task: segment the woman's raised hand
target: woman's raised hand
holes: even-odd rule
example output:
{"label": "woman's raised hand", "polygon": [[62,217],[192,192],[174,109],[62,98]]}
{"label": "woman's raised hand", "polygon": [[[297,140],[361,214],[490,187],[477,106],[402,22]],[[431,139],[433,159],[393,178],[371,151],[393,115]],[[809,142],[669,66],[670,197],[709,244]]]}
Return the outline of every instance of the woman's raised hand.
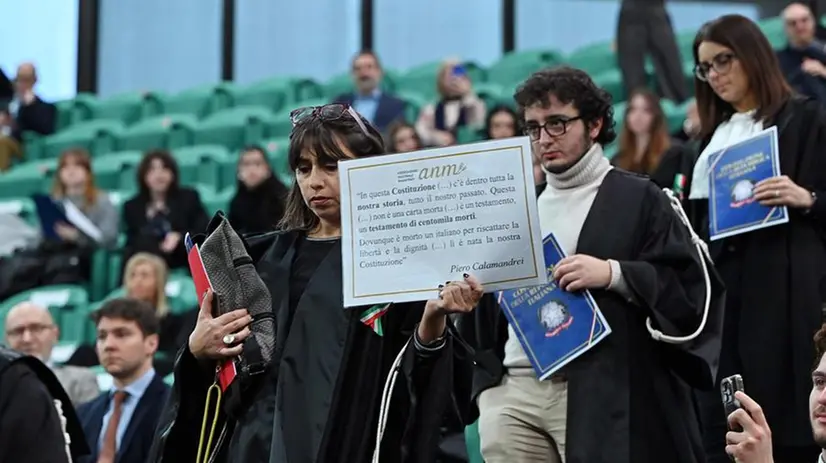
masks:
{"label": "woman's raised hand", "polygon": [[467,274],[463,274],[463,280],[446,282],[444,285],[440,285],[439,299],[429,300],[426,304],[426,311],[433,313],[443,314],[456,313],[464,313],[471,312],[476,306],[484,294],[484,288],[476,278]]}
{"label": "woman's raised hand", "polygon": [[243,349],[242,343],[251,333],[249,328],[252,318],[246,309],[237,309],[217,317],[213,317],[212,312],[213,291],[208,290],[201,304],[195,328],[189,338],[189,348],[194,357],[198,359],[221,359],[234,357],[240,355]]}

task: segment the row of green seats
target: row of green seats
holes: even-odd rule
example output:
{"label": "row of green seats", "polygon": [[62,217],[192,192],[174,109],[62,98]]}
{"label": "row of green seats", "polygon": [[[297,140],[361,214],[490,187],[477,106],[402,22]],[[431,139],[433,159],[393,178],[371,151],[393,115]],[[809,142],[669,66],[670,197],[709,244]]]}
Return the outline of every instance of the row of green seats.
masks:
{"label": "row of green seats", "polygon": [[[217,189],[223,189],[236,184],[237,151],[219,145],[205,144],[193,146],[172,147],[171,152],[178,164],[181,183],[185,185],[202,183]],[[51,191],[57,164],[56,159],[45,159],[28,161],[14,166],[0,177],[0,198],[16,198]],[[116,190],[137,191],[136,169],[144,155],[143,151],[133,150],[131,151],[112,152],[98,151],[100,155],[93,158],[92,166],[97,186],[105,190]],[[292,175],[287,164],[287,154],[289,143],[288,138],[277,138],[266,140],[257,140],[267,152],[270,161],[279,179],[288,185],[291,181]]]}
{"label": "row of green seats", "polygon": [[[95,338],[95,329],[89,315],[106,301],[124,295],[123,289],[119,288],[106,295],[102,301],[91,302],[88,291],[81,285],[55,285],[29,290],[15,295],[0,303],[0,333],[5,333],[5,319],[10,309],[19,303],[30,301],[49,309],[60,332],[60,341],[68,343],[93,343]],[[170,273],[165,289],[171,313],[182,313],[198,307],[198,299],[192,279],[185,271],[175,271]]]}

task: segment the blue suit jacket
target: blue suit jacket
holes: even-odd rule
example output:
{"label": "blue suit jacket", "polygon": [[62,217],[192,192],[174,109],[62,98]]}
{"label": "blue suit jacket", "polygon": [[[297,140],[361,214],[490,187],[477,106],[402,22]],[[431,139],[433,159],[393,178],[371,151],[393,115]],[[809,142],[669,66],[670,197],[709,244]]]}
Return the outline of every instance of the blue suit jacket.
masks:
{"label": "blue suit jacket", "polygon": [[[145,463],[149,455],[158,422],[164,406],[167,400],[170,388],[164,383],[162,377],[156,374],[141,398],[127,427],[115,460],[116,463]],[[77,412],[91,452],[90,456],[81,458],[77,463],[93,463],[97,461],[99,450],[98,441],[103,424],[103,419],[108,408],[110,399],[108,390],[90,402],[79,407]]]}
{"label": "blue suit jacket", "polygon": [[[384,133],[389,125],[394,122],[405,118],[405,109],[406,105],[405,101],[382,91],[374,118],[373,124],[380,132]],[[334,102],[352,105],[355,98],[355,93],[343,94],[336,98]]]}

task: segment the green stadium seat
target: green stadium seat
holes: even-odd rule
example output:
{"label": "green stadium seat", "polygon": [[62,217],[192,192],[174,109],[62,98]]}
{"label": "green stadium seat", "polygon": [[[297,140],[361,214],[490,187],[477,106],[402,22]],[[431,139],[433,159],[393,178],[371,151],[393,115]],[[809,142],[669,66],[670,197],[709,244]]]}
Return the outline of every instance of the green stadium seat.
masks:
{"label": "green stadium seat", "polygon": [[574,67],[581,69],[591,75],[595,75],[618,68],[616,56],[612,42],[600,42],[577,49],[565,58],[565,62]]}
{"label": "green stadium seat", "polygon": [[329,103],[325,100],[321,99],[311,100],[302,101],[301,104],[295,107],[290,107],[273,115],[268,132],[268,137],[274,138],[289,137],[292,129],[292,123],[290,117],[290,113],[295,109],[299,107],[319,106]]}
{"label": "green stadium seat", "polygon": [[18,165],[0,175],[0,198],[14,198],[24,196],[29,196],[33,194],[47,192],[51,190],[53,178],[58,163],[53,159],[26,162]]}
{"label": "green stadium seat", "polygon": [[266,151],[271,165],[276,176],[281,182],[289,187],[294,182],[294,173],[290,170],[288,162],[288,156],[290,141],[288,137],[277,138],[264,141],[261,145]]}
{"label": "green stadium seat", "polygon": [[123,150],[137,150],[144,151],[159,148],[173,149],[191,144],[194,130],[197,125],[197,119],[192,114],[169,114],[152,117],[141,121],[124,130],[118,140],[118,149]]}
{"label": "green stadium seat", "polygon": [[8,198],[0,199],[0,215],[7,214],[16,215],[33,226],[38,225],[39,221],[34,203],[32,199],[27,197],[23,197],[19,198]]}
{"label": "green stadium seat", "polygon": [[232,89],[233,107],[261,107],[266,109],[271,112],[275,112],[283,110],[291,100],[292,89],[285,81],[266,81],[261,83]]}
{"label": "green stadium seat", "polygon": [[48,136],[44,138],[44,158],[56,159],[64,151],[71,148],[84,148],[92,154],[114,151],[117,140],[124,129],[124,125],[120,121],[100,120],[91,120],[75,124],[61,132]]}
{"label": "green stadium seat", "polygon": [[293,77],[275,77],[262,80],[251,84],[250,87],[260,86],[269,87],[277,87],[282,86],[288,89],[288,95],[287,108],[282,108],[282,110],[291,109],[300,106],[304,106],[303,102],[307,100],[314,100],[324,98],[323,88],[320,84],[309,78]]}
{"label": "green stadium seat", "polygon": [[[32,131],[27,131],[23,132],[23,140],[24,160],[29,161],[41,159],[43,158],[44,148],[44,137],[37,133]],[[12,160],[16,162],[16,159]]]}
{"label": "green stadium seat", "polygon": [[206,189],[202,190],[201,199],[209,215],[213,216],[216,212],[221,211],[226,215],[229,214],[229,205],[236,192],[236,186],[230,186],[218,191],[208,190]]}
{"label": "green stadium seat", "polygon": [[499,84],[490,82],[488,83],[484,83],[474,84],[474,90],[479,97],[485,102],[487,111],[511,98],[511,94],[505,91],[504,87]]}
{"label": "green stadium seat", "polygon": [[179,166],[181,183],[186,185],[201,184],[207,185],[214,189],[219,189],[226,186],[228,174],[223,173],[228,169],[232,169],[233,174],[229,183],[233,183],[235,177],[234,173],[235,163],[227,149],[219,145],[198,145],[175,149],[172,153]]}
{"label": "green stadium seat", "polygon": [[766,37],[773,48],[778,49],[785,47],[787,44],[787,40],[784,28],[785,26],[782,17],[774,17],[766,19],[758,21],[758,25],[763,33]]}
{"label": "green stadium seat", "polygon": [[136,169],[144,155],[142,151],[132,150],[134,151],[126,151],[109,153],[93,158],[92,167],[95,176],[95,180],[98,187],[105,190],[118,190],[123,189],[136,190]]}
{"label": "green stadium seat", "polygon": [[606,90],[612,97],[613,102],[621,102],[626,100],[626,96],[621,73],[618,69],[611,69],[595,75],[593,77],[594,82],[600,87]]}
{"label": "green stadium seat", "polygon": [[265,138],[267,130],[273,121],[273,113],[263,107],[237,107],[224,110],[213,114],[198,123],[193,133],[193,144],[200,145],[213,144],[222,145],[231,150],[241,149],[246,144],[255,143]]}
{"label": "green stadium seat", "polygon": [[673,133],[681,128],[685,117],[685,111],[681,106],[677,105],[672,101],[663,99],[660,103],[666,118],[669,133]]}
{"label": "green stadium seat", "polygon": [[323,94],[324,98],[331,102],[340,95],[354,92],[355,88],[353,84],[353,78],[351,72],[347,72],[336,76],[335,76],[323,84]]}
{"label": "green stadium seat", "polygon": [[29,301],[48,308],[61,331],[61,340],[75,342],[84,338],[87,329],[91,322],[88,318],[88,294],[85,288],[75,285],[55,285],[37,288],[17,294],[0,303],[0,332],[5,333],[4,327],[6,315],[11,308],[22,302]]}
{"label": "green stadium seat", "polygon": [[159,96],[162,103],[164,114],[188,114],[200,118],[204,117],[214,112],[232,106],[232,94],[231,87],[225,84],[219,84],[217,85],[208,85],[190,89],[171,95]]}
{"label": "green stadium seat", "polygon": [[93,94],[81,93],[76,95],[73,99],[56,102],[57,114],[56,132],[59,132],[75,124],[88,120],[92,118],[92,107],[97,99]]}
{"label": "green stadium seat", "polygon": [[469,463],[484,463],[481,453],[480,439],[478,429],[478,420],[465,428],[465,440]]}
{"label": "green stadium seat", "polygon": [[496,83],[508,88],[513,87],[525,80],[533,73],[544,68],[556,65],[562,62],[562,55],[556,51],[544,50],[529,50],[527,51],[517,51],[506,54],[498,61],[488,68],[487,72],[488,82],[492,83]]}
{"label": "green stadium seat", "polygon": [[485,140],[485,137],[483,131],[477,127],[469,127],[465,126],[461,127],[457,130],[457,136],[456,138],[457,144],[465,144],[472,143]]}
{"label": "green stadium seat", "polygon": [[411,91],[406,91],[402,90],[395,95],[406,103],[405,112],[405,119],[409,122],[414,123],[418,118],[419,114],[423,107],[427,105],[429,101],[426,97],[418,93]]}
{"label": "green stadium seat", "polygon": [[92,105],[92,119],[102,119],[117,120],[127,125],[132,124],[139,120],[162,113],[162,104],[158,95],[152,92],[131,92],[97,100]]}
{"label": "green stadium seat", "polygon": [[618,140],[605,147],[604,148],[604,155],[608,160],[612,159],[617,153],[619,144]]}
{"label": "green stadium seat", "polygon": [[165,290],[170,308],[171,313],[182,313],[199,307],[200,302],[196,292],[194,283],[188,271],[187,270],[172,271],[168,277]]}

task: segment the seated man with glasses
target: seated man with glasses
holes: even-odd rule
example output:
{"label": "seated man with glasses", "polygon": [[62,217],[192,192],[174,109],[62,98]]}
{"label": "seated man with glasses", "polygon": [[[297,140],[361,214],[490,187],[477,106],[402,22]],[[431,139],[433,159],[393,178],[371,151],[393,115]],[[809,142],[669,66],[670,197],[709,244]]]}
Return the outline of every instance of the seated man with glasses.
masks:
{"label": "seated man with glasses", "polygon": [[[479,428],[482,455],[487,463],[524,462],[529,461],[583,463],[635,463],[658,462],[691,463],[704,461],[700,430],[689,384],[710,383],[715,359],[655,341],[646,328],[647,319],[668,336],[683,336],[695,332],[703,322],[707,292],[702,257],[692,241],[691,232],[671,207],[668,197],[649,179],[612,167],[604,155],[602,146],[615,140],[611,97],[584,72],[567,66],[537,72],[519,87],[515,96],[524,129],[546,174],[547,184],[539,186],[538,209],[542,235],[553,234],[567,256],[554,266],[552,278],[563,291],[589,290],[612,330],[611,334],[546,380],[539,381],[520,342],[492,297],[485,297],[478,308],[459,322],[460,333],[476,350],[472,395],[480,411]],[[722,311],[713,311],[707,325],[720,326]],[[697,370],[684,369],[688,358]],[[712,268],[708,279],[719,282]]]}
{"label": "seated man with glasses", "polygon": [[48,309],[27,301],[14,306],[8,313],[5,321],[6,341],[9,347],[23,353],[37,358],[51,368],[75,406],[80,405],[93,399],[100,393],[95,373],[88,368],[66,365],[57,365],[51,361],[51,354],[59,338],[60,333]]}

